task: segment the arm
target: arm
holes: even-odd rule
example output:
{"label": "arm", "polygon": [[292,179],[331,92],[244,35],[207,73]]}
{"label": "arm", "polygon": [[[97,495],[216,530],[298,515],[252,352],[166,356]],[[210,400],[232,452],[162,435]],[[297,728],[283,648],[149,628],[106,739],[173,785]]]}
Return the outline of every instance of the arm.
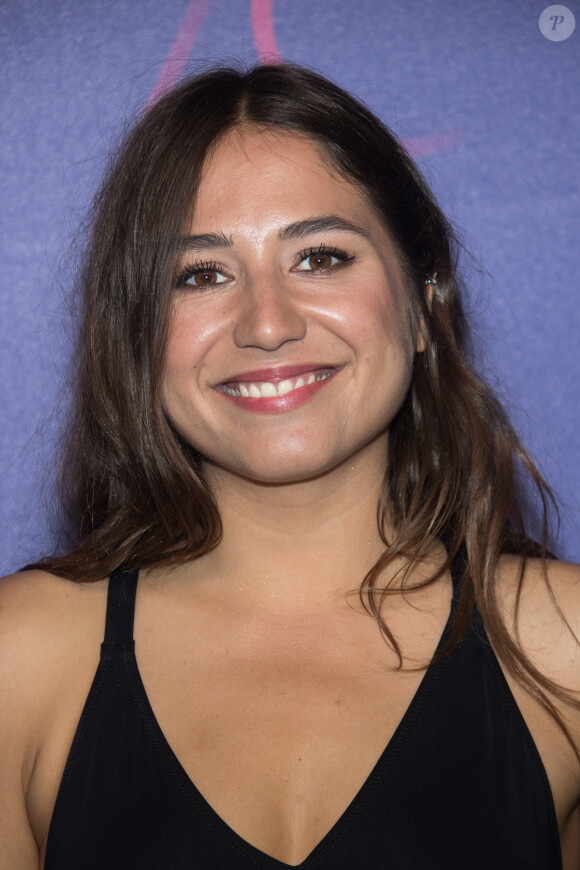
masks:
{"label": "arm", "polygon": [[[515,615],[516,592],[521,560],[511,557],[502,557],[498,570],[498,593],[505,624],[513,639],[518,635],[522,649],[540,673],[565,689],[576,702],[580,702],[580,566],[554,561],[547,562],[547,568],[553,599],[545,582],[543,564],[538,560],[527,560],[519,609]],[[515,699],[527,724],[543,762],[551,788],[558,820],[565,868],[577,868],[580,853],[580,704],[572,705],[550,692],[546,693],[565,725],[576,753],[552,717],[517,681],[502,662],[503,669]]]}
{"label": "arm", "polygon": [[34,677],[29,672],[31,663],[28,655],[23,651],[27,638],[27,625],[22,619],[26,610],[26,592],[17,585],[21,577],[17,576],[0,581],[0,830],[0,867],[16,870],[36,870],[39,866],[39,851],[27,813],[27,791],[34,763],[34,741],[33,724],[35,720],[34,701],[27,687],[34,684]]}
{"label": "arm", "polygon": [[[506,625],[513,637],[517,636],[523,649],[533,664],[545,676],[568,691],[580,706],[580,565],[551,560],[546,563],[549,586],[545,582],[544,568],[540,560],[527,560],[518,611],[515,613],[515,594],[517,579],[519,575],[519,560],[509,558],[504,561],[500,574],[500,591]],[[565,719],[575,744],[580,754],[580,710],[562,700],[550,696]]]}
{"label": "arm", "polygon": [[77,584],[41,571],[29,571],[0,580],[0,868],[10,870],[38,870],[44,851],[53,809],[62,774],[83,706],[97,667],[103,632],[107,583]]}

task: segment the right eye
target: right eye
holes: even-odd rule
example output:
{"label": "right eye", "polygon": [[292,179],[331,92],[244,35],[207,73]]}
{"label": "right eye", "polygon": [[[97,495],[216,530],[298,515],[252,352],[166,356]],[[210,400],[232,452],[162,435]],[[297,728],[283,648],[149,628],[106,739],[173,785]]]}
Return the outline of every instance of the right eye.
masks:
{"label": "right eye", "polygon": [[190,286],[204,288],[222,284],[228,280],[227,276],[221,271],[215,263],[199,263],[185,269],[178,278],[177,286]]}

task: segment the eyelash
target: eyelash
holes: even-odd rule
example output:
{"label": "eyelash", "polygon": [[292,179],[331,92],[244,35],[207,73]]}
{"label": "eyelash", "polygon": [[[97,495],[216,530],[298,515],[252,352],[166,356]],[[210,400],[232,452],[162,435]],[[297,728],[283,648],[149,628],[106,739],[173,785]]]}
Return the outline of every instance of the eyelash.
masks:
{"label": "eyelash", "polygon": [[[313,272],[325,274],[343,266],[352,261],[354,257],[343,250],[336,247],[327,248],[324,244],[307,248],[298,253],[298,264],[310,257],[318,255],[326,255],[337,258],[340,262],[325,269],[310,270]],[[307,270],[298,270],[301,271],[309,271]]]}
{"label": "eyelash", "polygon": [[[326,274],[352,261],[354,257],[348,254],[343,250],[336,247],[327,248],[323,243],[321,245],[309,247],[299,252],[297,266],[309,257],[327,255],[333,257],[339,260],[339,264],[333,264],[327,268],[323,268],[310,270],[305,269],[300,271]],[[212,272],[224,274],[223,267],[214,261],[209,262],[197,262],[189,266],[185,267],[178,277],[175,285],[180,288],[187,286],[196,286],[195,284],[189,285],[186,283],[197,274]],[[223,282],[216,282],[216,284],[208,284],[207,287],[218,286]],[[203,285],[196,285],[202,288]]]}
{"label": "eyelash", "polygon": [[[186,286],[191,286],[195,287],[196,285],[187,285],[187,282],[197,274],[201,274],[209,272],[214,272],[223,274],[223,268],[217,263],[213,261],[211,262],[196,262],[193,264],[185,267],[182,272],[177,276],[176,285],[179,289]],[[205,286],[211,287],[216,285],[209,284]],[[197,285],[201,288],[204,286],[202,285]]]}

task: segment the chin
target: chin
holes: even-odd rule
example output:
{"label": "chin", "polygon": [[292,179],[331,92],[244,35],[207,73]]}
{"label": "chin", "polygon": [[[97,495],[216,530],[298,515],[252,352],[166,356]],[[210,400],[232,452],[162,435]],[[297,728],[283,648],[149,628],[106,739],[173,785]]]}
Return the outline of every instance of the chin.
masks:
{"label": "chin", "polygon": [[262,456],[254,462],[243,461],[225,464],[219,461],[208,459],[205,464],[211,478],[212,473],[211,468],[222,480],[230,476],[259,485],[270,486],[296,485],[323,478],[337,471],[342,467],[352,464],[353,456],[343,457],[337,459],[321,458],[292,457],[286,454],[282,463],[279,454],[274,457]]}

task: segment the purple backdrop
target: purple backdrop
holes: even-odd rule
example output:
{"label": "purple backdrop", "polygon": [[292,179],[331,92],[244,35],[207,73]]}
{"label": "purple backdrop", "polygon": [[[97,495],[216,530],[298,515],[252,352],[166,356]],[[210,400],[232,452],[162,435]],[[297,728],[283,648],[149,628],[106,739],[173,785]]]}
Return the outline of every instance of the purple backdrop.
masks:
{"label": "purple backdrop", "polygon": [[49,541],[42,497],[50,477],[49,452],[63,415],[62,374],[71,339],[61,307],[70,281],[69,243],[120,126],[197,61],[288,59],[312,65],[361,97],[391,125],[418,159],[475,258],[469,262],[470,304],[474,311],[484,367],[501,391],[520,431],[565,504],[558,554],[580,560],[578,367],[576,351],[580,320],[577,300],[579,197],[577,163],[580,148],[579,27],[572,33],[573,15],[580,16],[579,3],[551,7],[528,0],[356,0],[163,0],[5,0],[0,6],[0,54],[2,66],[2,174],[0,319],[2,364],[0,571],[7,571],[40,554]]}

